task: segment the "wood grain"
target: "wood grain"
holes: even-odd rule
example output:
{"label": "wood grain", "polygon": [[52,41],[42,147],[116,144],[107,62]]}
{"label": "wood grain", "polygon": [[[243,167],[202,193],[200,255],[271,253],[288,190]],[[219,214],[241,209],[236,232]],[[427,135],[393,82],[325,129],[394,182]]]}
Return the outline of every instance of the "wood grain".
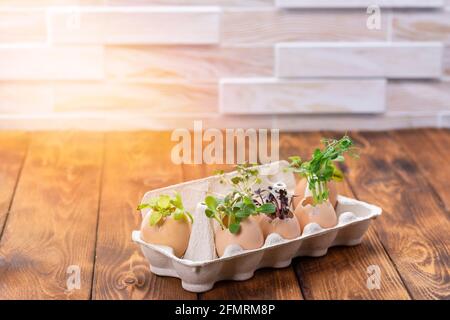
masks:
{"label": "wood grain", "polygon": [[403,10],[404,11],[395,12],[392,21],[392,35],[394,41],[400,41],[404,40],[409,41],[441,41],[445,44],[450,44],[450,12],[445,10],[431,11],[419,11],[412,14],[410,12]]}
{"label": "wood grain", "polygon": [[387,110],[394,112],[402,112],[410,114],[450,110],[450,82],[444,81],[434,82],[436,81],[389,81],[386,94],[387,106]]}
{"label": "wood grain", "polygon": [[[411,296],[416,299],[448,299],[450,295],[449,270],[449,255],[450,241],[448,234],[450,224],[443,207],[437,200],[435,194],[429,192],[430,184],[419,168],[420,164],[411,159],[401,144],[397,143],[392,135],[385,133],[366,133],[352,135],[361,147],[362,156],[357,166],[349,160],[347,176],[355,193],[359,199],[376,204],[383,208],[384,213],[382,217],[376,220],[374,225],[382,243],[401,276]],[[434,152],[429,143],[420,146],[420,152]]]}
{"label": "wood grain", "polygon": [[[442,71],[443,46],[438,42],[413,42],[409,43],[403,42],[398,43],[378,42],[366,42],[362,43],[350,42],[325,42],[291,43],[277,43],[276,48],[276,68],[277,76],[290,78],[301,77],[364,77],[409,78],[413,79],[420,78],[440,78]],[[403,59],[410,54],[416,59]]]}
{"label": "wood grain", "polygon": [[103,80],[103,48],[100,46],[75,46],[43,47],[24,47],[0,48],[0,80]]}
{"label": "wood grain", "polygon": [[438,8],[444,6],[444,0],[369,0],[342,0],[338,1],[334,0],[275,0],[277,6],[281,8],[363,8],[365,9],[372,5],[377,5],[381,7],[394,8]]}
{"label": "wood grain", "polygon": [[287,80],[275,78],[238,78],[234,79],[222,79],[220,83],[220,92],[219,96],[220,112],[224,114],[331,114],[344,114],[353,113],[357,114],[374,113],[382,113],[385,109],[385,99],[386,81],[382,79],[369,80],[365,79],[352,80],[320,79],[297,79]]}
{"label": "wood grain", "polygon": [[21,132],[5,132],[0,134],[0,194],[0,241],[4,226],[12,201],[15,190],[27,151],[29,138],[28,134]]}
{"label": "wood grain", "polygon": [[49,113],[53,111],[53,89],[51,85],[43,83],[22,82],[6,81],[0,83],[0,113],[2,116],[16,114],[30,114],[30,109],[34,112]]}
{"label": "wood grain", "polygon": [[97,238],[93,299],[195,299],[197,295],[183,290],[179,279],[156,276],[150,272],[148,262],[141,253],[140,247],[131,241],[131,231],[140,229],[141,217],[136,208],[144,193],[153,189],[166,186],[180,182],[182,176],[181,167],[172,164],[170,160],[171,143],[169,133],[144,132],[136,133],[111,133],[106,135],[105,164],[102,182],[102,187]]}
{"label": "wood grain", "polygon": [[[33,43],[43,44],[47,39],[47,35],[45,15],[45,10],[40,9],[20,10],[15,10],[10,8],[6,8],[0,12],[0,44]],[[0,6],[0,8],[3,4],[3,0]]]}
{"label": "wood grain", "polygon": [[[294,262],[294,267],[297,273],[305,299],[409,299],[409,296],[394,266],[390,261],[374,230],[370,228],[361,245],[353,247],[341,247],[331,248],[326,256],[318,258],[309,258],[305,257],[297,258]],[[302,158],[308,159],[316,147],[320,147],[321,134],[317,133],[283,135],[282,143],[282,152],[291,155],[299,154]],[[366,284],[368,276],[367,268],[372,265],[378,265],[382,273],[381,289],[369,290]],[[338,194],[354,197],[353,193],[346,182],[338,184]],[[324,137],[338,137],[330,133],[323,133]]]}
{"label": "wood grain", "polygon": [[[89,299],[91,291],[96,229],[101,166],[102,134],[61,132],[57,134],[51,133],[33,133],[26,160],[24,164],[4,233],[0,243],[0,254],[3,258],[0,268],[0,299]],[[81,279],[80,289],[67,290],[66,283],[68,279],[67,268],[73,265],[79,266]]]}
{"label": "wood grain", "polygon": [[[48,11],[48,19],[51,32],[51,38],[54,43],[65,44],[70,43],[95,44],[137,44],[200,45],[217,44],[219,40],[219,27],[220,23],[219,10],[214,7],[171,7],[143,6],[136,10],[136,8],[101,6],[99,7],[89,7],[84,10],[79,10],[59,8]],[[75,21],[71,25],[70,21]]]}
{"label": "wood grain", "polygon": [[[430,196],[434,192],[437,197],[436,201],[442,202],[446,211],[450,214],[450,172],[448,162],[450,158],[450,141],[448,131],[428,130],[426,134],[421,133],[413,130],[395,131],[393,135],[397,141],[407,153],[407,154],[417,165],[417,167],[432,187],[430,190]],[[426,146],[427,150],[423,150],[422,146]],[[448,214],[445,216],[450,218]],[[421,146],[419,150],[418,146]]]}
{"label": "wood grain", "polygon": [[369,30],[366,26],[367,14],[363,11],[344,11],[302,10],[296,10],[254,9],[243,10],[238,8],[226,8],[223,12],[221,22],[221,44],[228,45],[244,44],[249,45],[264,45],[287,41],[348,41],[387,40],[387,19],[382,19],[380,30]]}
{"label": "wood grain", "polygon": [[153,116],[164,115],[170,115],[174,118],[181,114],[198,113],[212,113],[217,110],[217,84],[213,83],[131,83],[101,82],[68,82],[54,84],[54,111],[59,112],[88,112],[92,114],[96,112],[107,111],[108,113],[119,112],[135,116],[140,112],[145,112]]}
{"label": "wood grain", "polygon": [[272,46],[258,47],[238,47],[192,46],[108,46],[105,51],[105,71],[108,78],[127,81],[136,80],[142,81],[179,80],[185,80],[195,82],[215,82],[222,77],[255,76],[271,76],[273,72],[274,55]]}

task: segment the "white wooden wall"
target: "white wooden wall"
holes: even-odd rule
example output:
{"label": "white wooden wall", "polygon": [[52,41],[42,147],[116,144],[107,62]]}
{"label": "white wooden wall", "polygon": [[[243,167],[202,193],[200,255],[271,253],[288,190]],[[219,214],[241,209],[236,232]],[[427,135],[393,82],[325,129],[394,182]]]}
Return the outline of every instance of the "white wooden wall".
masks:
{"label": "white wooden wall", "polygon": [[[59,0],[1,0],[0,5],[0,129],[75,129],[108,130],[163,129],[192,126],[194,120],[204,120],[204,127],[278,128],[284,130],[353,129],[380,130],[410,127],[450,127],[450,0]],[[380,30],[367,29],[367,6],[377,4],[382,8]]]}

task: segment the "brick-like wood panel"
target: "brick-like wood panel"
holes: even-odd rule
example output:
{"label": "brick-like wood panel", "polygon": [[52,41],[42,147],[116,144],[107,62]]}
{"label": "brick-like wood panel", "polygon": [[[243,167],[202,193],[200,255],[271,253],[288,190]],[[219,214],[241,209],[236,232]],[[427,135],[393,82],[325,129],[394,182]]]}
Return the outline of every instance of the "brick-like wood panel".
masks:
{"label": "brick-like wood panel", "polygon": [[406,42],[398,43],[376,42],[357,43],[353,42],[340,43],[334,42],[316,43],[281,43],[276,46],[276,75],[280,77],[376,77],[399,78],[439,78],[442,73],[442,46],[440,42],[420,43],[412,43]]}
{"label": "brick-like wood panel", "polygon": [[149,112],[156,116],[162,114],[169,114],[176,118],[181,113],[209,113],[217,111],[217,84],[188,84],[166,83],[134,84],[101,82],[81,82],[77,83],[59,83],[55,85],[54,90],[54,107],[56,112],[65,112],[72,111],[89,113],[101,111],[106,112],[120,112],[129,113]]}
{"label": "brick-like wood panel", "polygon": [[393,81],[389,83],[387,91],[387,108],[391,111],[415,112],[446,111],[444,110],[450,111],[450,82],[432,81]]}
{"label": "brick-like wood panel", "polygon": [[235,47],[231,48],[212,46],[118,46],[106,47],[105,56],[105,67],[108,78],[127,80],[173,79],[199,81],[215,81],[222,77],[272,76],[273,72],[274,55],[272,47]]}
{"label": "brick-like wood panel", "polygon": [[450,46],[449,46],[444,49],[443,59],[443,63],[444,75],[448,77],[450,77]]}
{"label": "brick-like wood panel", "polygon": [[100,46],[83,46],[75,47],[71,46],[53,47],[41,46],[43,47],[32,47],[0,48],[0,80],[65,80],[102,79],[104,74],[103,67],[103,48]]}
{"label": "brick-like wood panel", "polygon": [[11,44],[28,42],[33,43],[44,43],[47,39],[47,35],[45,15],[45,11],[36,9],[25,10],[5,8],[4,10],[0,5],[0,46],[4,44]]}
{"label": "brick-like wood panel", "polygon": [[1,0],[0,4],[0,8],[3,7],[35,8],[42,8],[50,6],[100,6],[106,4],[106,0]]}
{"label": "brick-like wood panel", "polygon": [[225,79],[220,82],[220,111],[225,114],[284,114],[307,113],[313,114],[324,113],[340,114],[345,113],[379,113],[385,110],[385,80],[335,80],[319,79],[289,80],[263,79]]}
{"label": "brick-like wood panel", "polygon": [[0,82],[0,114],[18,114],[41,113],[51,112],[53,109],[53,92],[51,86],[46,84],[40,84],[25,82],[27,83],[17,82]]}
{"label": "brick-like wood panel", "polygon": [[166,6],[170,5],[177,6],[175,5],[186,6],[209,5],[228,6],[248,7],[261,6],[273,6],[275,0],[105,0],[106,4],[113,6],[117,5],[122,6],[134,6],[153,5],[157,6],[159,5]]}
{"label": "brick-like wood panel", "polygon": [[72,9],[57,8],[49,11],[51,41],[55,43],[95,43],[118,44],[216,44],[219,40],[219,7],[125,7],[114,7],[100,8]]}
{"label": "brick-like wood panel", "polygon": [[372,5],[377,5],[381,7],[400,8],[436,8],[444,6],[444,0],[275,0],[276,5],[281,8],[366,8]]}
{"label": "brick-like wood panel", "polygon": [[281,10],[263,9],[259,10],[225,9],[222,16],[221,43],[235,45],[264,44],[272,44],[287,41],[342,41],[346,40],[353,41],[387,40],[387,15],[382,15],[380,30],[369,30],[366,25],[367,15],[364,11],[338,11],[306,10]]}
{"label": "brick-like wood panel", "polygon": [[395,12],[393,16],[392,35],[395,41],[403,40],[414,41],[441,41],[446,44],[450,44],[450,11],[446,10],[438,11],[419,11],[415,10],[413,11],[405,11]]}

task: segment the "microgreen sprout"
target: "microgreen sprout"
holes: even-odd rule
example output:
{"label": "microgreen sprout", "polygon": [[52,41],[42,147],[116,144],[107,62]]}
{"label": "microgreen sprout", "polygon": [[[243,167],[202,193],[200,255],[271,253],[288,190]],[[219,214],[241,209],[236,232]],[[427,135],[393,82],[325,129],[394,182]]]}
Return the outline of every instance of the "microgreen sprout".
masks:
{"label": "microgreen sprout", "polygon": [[236,167],[237,174],[229,179],[223,172],[217,172],[220,176],[220,182],[231,186],[231,191],[222,198],[209,195],[205,198],[205,203],[207,207],[205,213],[208,218],[214,219],[218,222],[222,229],[227,229],[234,234],[238,233],[240,229],[240,222],[245,219],[253,215],[257,215],[261,213],[273,213],[276,209],[272,203],[259,203],[254,201],[253,196],[253,186],[262,182],[258,175],[259,173],[254,164],[243,164]]}
{"label": "microgreen sprout", "polygon": [[327,200],[328,200],[329,194],[327,183],[332,180],[339,182],[343,180],[343,174],[336,166],[333,162],[343,162],[345,152],[354,157],[358,156],[352,140],[346,135],[339,140],[331,139],[323,139],[322,142],[325,146],[324,150],[317,149],[313,152],[311,160],[307,161],[303,161],[299,156],[290,157],[290,168],[296,173],[307,179],[308,187],[312,194],[314,205],[322,203]]}
{"label": "microgreen sprout", "polygon": [[269,185],[268,189],[259,189],[255,191],[255,197],[254,201],[260,205],[267,204],[273,204],[275,211],[266,213],[269,217],[283,219],[288,218],[293,216],[292,209],[292,205],[293,197],[289,197],[286,189],[275,189]]}
{"label": "microgreen sprout", "polygon": [[167,217],[172,216],[176,220],[180,220],[185,219],[187,222],[188,218],[193,223],[193,217],[189,212],[185,210],[183,205],[181,196],[177,191],[173,197],[164,194],[154,198],[151,198],[148,203],[140,204],[137,208],[137,210],[141,210],[145,208],[149,208],[151,209],[149,222],[151,226],[157,225],[161,220]]}

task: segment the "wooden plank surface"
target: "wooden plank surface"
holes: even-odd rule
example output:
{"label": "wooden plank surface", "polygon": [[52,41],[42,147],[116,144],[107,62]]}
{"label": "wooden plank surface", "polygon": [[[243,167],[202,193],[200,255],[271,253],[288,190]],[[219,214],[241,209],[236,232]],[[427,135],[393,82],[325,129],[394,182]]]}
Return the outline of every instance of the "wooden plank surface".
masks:
{"label": "wooden plank surface", "polygon": [[[144,191],[213,174],[216,168],[231,170],[228,165],[173,165],[169,157],[173,143],[168,132],[109,133],[104,139],[102,133],[49,132],[27,134],[1,132],[0,138],[0,227],[5,227],[0,239],[0,299],[196,299],[197,295],[183,290],[179,279],[152,275],[139,249],[131,240],[131,231],[139,228],[141,219],[135,208]],[[339,192],[381,206],[384,214],[372,224],[360,246],[331,248],[324,258],[294,258],[293,266],[279,270],[265,269],[257,271],[252,279],[242,282],[226,281],[217,283],[214,289],[197,297],[203,299],[393,299],[448,299],[450,295],[449,270],[449,238],[448,191],[450,130],[410,130],[393,133],[350,133],[360,148],[360,161],[350,160],[343,168],[348,180],[339,185]],[[330,133],[281,134],[280,158],[295,154],[308,156],[321,137]],[[67,291],[67,267],[78,264],[81,271],[81,286],[79,290]],[[366,285],[369,265],[379,265],[381,272],[381,290],[368,290]]]}
{"label": "wooden plank surface", "polygon": [[[413,130],[401,131],[393,133],[396,140],[400,143],[407,153],[408,157],[412,159],[417,165],[417,167],[432,187],[431,189],[438,197],[437,201],[442,201],[446,211],[450,213],[450,181],[448,175],[442,173],[444,169],[449,166],[450,146],[450,136],[442,131],[434,130],[428,130],[426,134]],[[421,149],[423,145],[427,150]],[[450,218],[447,213],[447,218]]]}
{"label": "wooden plank surface", "polygon": [[14,193],[26,153],[28,145],[28,135],[20,132],[9,132],[0,134],[0,212],[0,240],[3,229],[11,204]]}
{"label": "wooden plank surface", "polygon": [[153,189],[181,182],[182,173],[181,167],[173,164],[170,160],[170,137],[169,133],[142,132],[138,133],[111,133],[106,136],[105,147],[105,159],[98,227],[93,299],[195,299],[197,295],[183,290],[179,279],[157,276],[150,273],[147,261],[141,253],[140,247],[131,241],[131,231],[140,229],[141,217],[136,208],[144,193]]}
{"label": "wooden plank surface", "polygon": [[[408,299],[409,296],[394,266],[390,261],[379,240],[371,227],[360,245],[353,247],[341,247],[331,248],[325,256],[317,258],[300,257],[294,260],[294,265],[305,299]],[[297,133],[282,136],[281,149],[281,154],[299,155],[303,158],[308,159],[316,147],[320,147],[320,141],[322,137],[338,137],[339,135],[312,133]],[[367,286],[368,273],[367,268],[372,265],[378,265],[382,273],[381,289],[370,290]],[[338,194],[354,197],[352,191],[346,182],[338,184]]]}
{"label": "wooden plank surface", "polygon": [[[414,162],[403,147],[397,143],[392,135],[387,133],[365,133],[353,135],[360,146],[363,155],[356,166],[351,160],[348,167],[353,168],[346,174],[357,197],[361,200],[376,204],[382,207],[384,211],[383,216],[374,223],[375,229],[383,245],[399,272],[411,296],[416,299],[448,299],[450,295],[449,268],[449,257],[450,239],[448,235],[450,224],[442,204],[438,202],[435,196],[430,190],[430,184],[419,168],[421,164]],[[421,152],[434,152],[432,143],[417,145]],[[448,169],[443,169],[442,174],[448,175]]]}
{"label": "wooden plank surface", "polygon": [[[90,298],[94,255],[98,199],[100,183],[102,139],[102,133],[33,133],[28,152],[22,171],[6,226],[0,244],[0,254],[3,258],[0,268],[0,299],[86,299]],[[73,265],[78,266],[80,271],[80,288],[68,291],[66,285],[68,278],[67,269]]]}

